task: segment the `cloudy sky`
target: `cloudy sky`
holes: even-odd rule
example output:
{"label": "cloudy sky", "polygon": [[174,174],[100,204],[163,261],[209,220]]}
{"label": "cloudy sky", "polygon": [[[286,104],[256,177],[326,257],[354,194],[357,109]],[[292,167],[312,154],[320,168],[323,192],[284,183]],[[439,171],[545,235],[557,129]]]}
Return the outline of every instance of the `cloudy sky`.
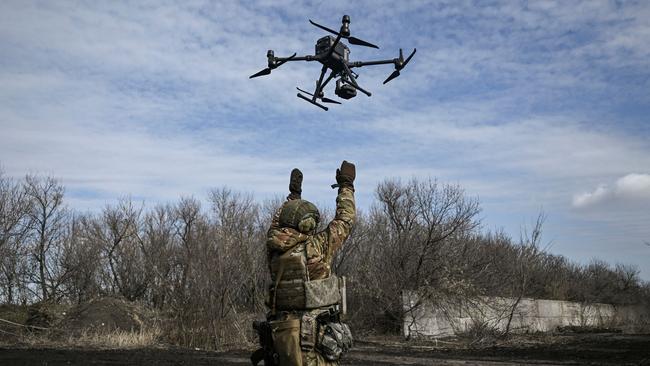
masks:
{"label": "cloudy sky", "polygon": [[[358,164],[358,205],[367,209],[372,204],[374,186],[385,178],[431,177],[460,185],[482,202],[482,219],[485,229],[503,229],[518,238],[521,226],[532,222],[541,208],[548,216],[543,237],[553,251],[585,264],[594,257],[638,265],[644,279],[650,276],[650,207],[650,1],[330,1],[326,2],[266,1],[83,2],[10,0],[0,2],[0,164],[8,176],[21,177],[30,172],[56,176],[66,185],[68,205],[81,210],[96,210],[126,194],[149,203],[172,201],[185,194],[203,198],[210,187],[227,186],[253,194],[261,200],[285,193],[288,172],[298,166],[305,174],[304,197],[330,206],[335,194],[329,187],[335,169],[343,158]],[[399,48],[419,50],[400,77],[382,86],[393,66],[361,68],[359,83],[374,93],[371,98],[362,95],[326,112],[296,98],[296,86],[312,89],[320,68],[314,63],[286,64],[267,77],[249,80],[248,76],[265,67],[267,48],[279,55],[313,54],[315,40],[325,34],[308,23],[308,18],[337,29],[343,14],[350,14],[352,35],[380,45],[380,50],[353,46],[351,60],[396,58]]]}

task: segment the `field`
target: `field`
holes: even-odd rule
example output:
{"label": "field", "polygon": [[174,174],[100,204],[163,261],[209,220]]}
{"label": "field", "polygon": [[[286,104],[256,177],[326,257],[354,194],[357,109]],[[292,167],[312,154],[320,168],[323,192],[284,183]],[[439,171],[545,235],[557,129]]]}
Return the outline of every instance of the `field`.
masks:
{"label": "field", "polygon": [[[528,365],[650,365],[650,335],[594,334],[572,334],[566,335],[526,336],[501,344],[477,347],[470,347],[456,341],[436,344],[432,341],[426,342],[406,342],[396,338],[369,339],[357,342],[353,351],[345,355],[342,365]],[[66,348],[62,349],[48,348],[0,348],[0,365],[45,365],[49,366],[68,365],[154,365],[158,366],[177,365],[250,365],[248,350],[238,350],[225,352],[216,352],[157,347],[140,349],[82,349]]]}

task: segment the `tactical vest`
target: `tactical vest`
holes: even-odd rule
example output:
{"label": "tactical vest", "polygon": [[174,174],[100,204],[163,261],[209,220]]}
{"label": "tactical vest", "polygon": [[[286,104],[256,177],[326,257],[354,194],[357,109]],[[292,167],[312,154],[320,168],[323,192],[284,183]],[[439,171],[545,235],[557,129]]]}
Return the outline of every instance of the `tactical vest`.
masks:
{"label": "tactical vest", "polygon": [[273,282],[271,286],[270,297],[270,304],[273,312],[278,311],[308,310],[337,305],[343,306],[341,310],[345,312],[345,277],[340,278],[332,274],[328,278],[317,280],[310,280],[307,265],[305,245],[301,243],[281,255],[272,257],[270,264]]}

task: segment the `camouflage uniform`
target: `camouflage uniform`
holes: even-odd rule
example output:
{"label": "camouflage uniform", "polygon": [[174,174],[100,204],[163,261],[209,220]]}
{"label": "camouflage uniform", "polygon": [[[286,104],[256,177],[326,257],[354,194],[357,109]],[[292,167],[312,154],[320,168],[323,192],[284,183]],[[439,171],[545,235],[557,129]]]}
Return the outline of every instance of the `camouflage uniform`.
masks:
{"label": "camouflage uniform", "polygon": [[[280,227],[279,220],[281,209],[277,211],[267,235],[267,251],[272,281],[276,280],[278,270],[272,264],[277,257],[290,250],[303,247],[306,254],[308,277],[309,281],[325,279],[332,275],[331,268],[334,255],[349,235],[355,219],[355,208],[354,191],[352,187],[341,187],[338,192],[335,217],[324,230],[311,235],[302,233],[292,228]],[[338,362],[327,361],[317,350],[306,351],[303,347],[302,356],[304,366],[338,365]],[[313,310],[295,311],[283,311],[270,316],[277,320],[300,319],[307,311],[315,315],[323,312],[322,308]]]}

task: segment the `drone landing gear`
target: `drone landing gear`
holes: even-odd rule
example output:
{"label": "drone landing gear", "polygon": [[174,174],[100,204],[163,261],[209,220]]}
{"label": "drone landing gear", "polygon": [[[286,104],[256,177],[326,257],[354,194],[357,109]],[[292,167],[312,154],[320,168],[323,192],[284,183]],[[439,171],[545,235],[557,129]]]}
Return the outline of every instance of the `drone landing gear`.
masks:
{"label": "drone landing gear", "polygon": [[307,97],[300,93],[297,93],[297,97],[298,97],[307,101],[312,104],[317,106],[325,110],[326,112],[328,109],[328,107],[322,105],[317,102],[312,100],[312,99]]}
{"label": "drone landing gear", "polygon": [[[335,100],[325,97],[324,96],[322,91],[319,93],[317,98],[314,97],[314,94],[308,92],[300,88],[296,88],[300,93],[297,94],[298,97],[307,101],[327,111],[329,109],[328,108],[322,105],[315,100],[319,99],[324,103],[341,104],[343,104]],[[310,98],[309,98],[302,94],[301,93],[307,94],[308,95],[312,97]],[[327,81],[329,81],[330,78],[329,77]]]}
{"label": "drone landing gear", "polygon": [[300,93],[297,94],[298,97],[307,101],[327,111],[329,109],[316,101],[319,99],[324,103],[342,104],[340,102],[324,97],[323,89],[332,79],[336,75],[332,71],[329,76],[323,81],[324,76],[327,70],[327,66],[323,65],[319,78],[316,82],[316,86],[315,90],[313,94],[299,88],[297,90],[312,97],[308,98],[304,95]]}

